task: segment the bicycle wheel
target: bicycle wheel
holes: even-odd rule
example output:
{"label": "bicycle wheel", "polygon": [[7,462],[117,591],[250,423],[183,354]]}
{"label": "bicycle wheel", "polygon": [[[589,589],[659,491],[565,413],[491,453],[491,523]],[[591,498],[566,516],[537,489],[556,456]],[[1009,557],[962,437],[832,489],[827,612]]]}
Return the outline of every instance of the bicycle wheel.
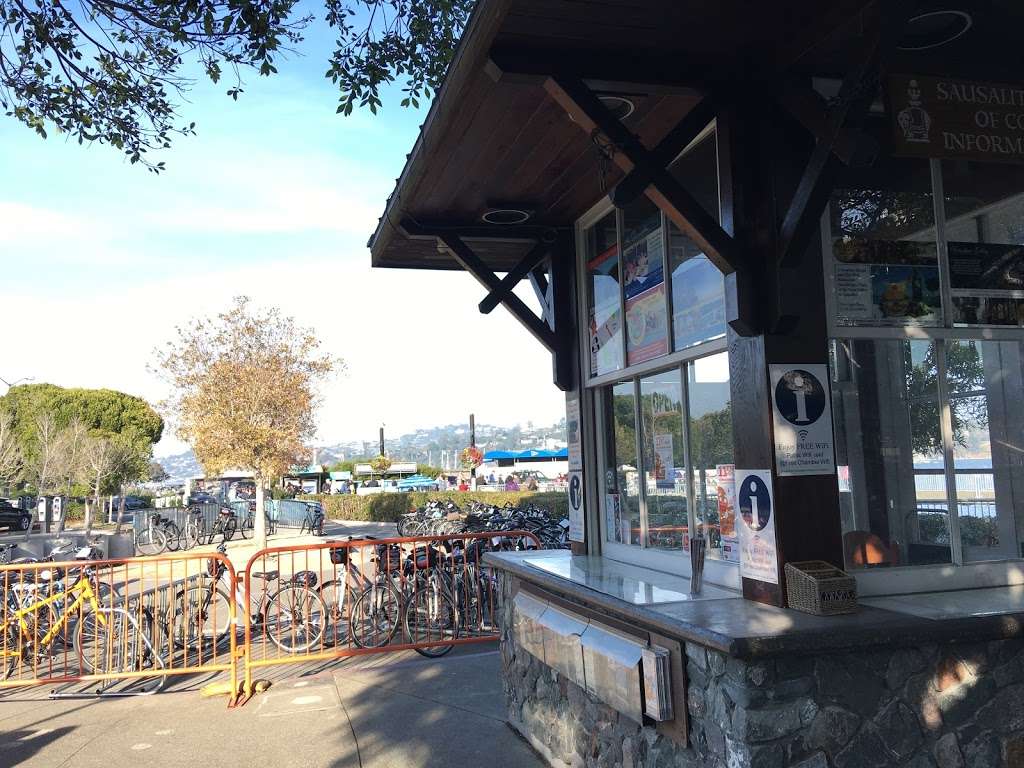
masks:
{"label": "bicycle wheel", "polygon": [[[405,616],[405,632],[409,641],[415,643],[444,641],[458,638],[459,628],[454,607],[449,597],[443,592],[438,584],[422,583],[413,593],[406,607]],[[438,658],[450,652],[454,645],[420,647],[413,649],[418,653],[429,658]]]}
{"label": "bicycle wheel", "polygon": [[267,634],[273,643],[282,651],[293,654],[304,652],[317,645],[323,635],[324,623],[327,612],[323,601],[319,594],[304,586],[296,584],[288,584],[273,596],[268,603],[264,619]]}
{"label": "bicycle wheel", "polygon": [[181,548],[182,542],[182,535],[181,531],[175,523],[169,521],[163,524],[162,529],[165,535],[167,542],[167,550],[173,552]]}
{"label": "bicycle wheel", "polygon": [[222,590],[208,586],[195,586],[177,593],[168,619],[174,643],[177,648],[198,651],[204,647],[212,648],[224,641],[230,628],[230,597]]}
{"label": "bicycle wheel", "polygon": [[146,665],[151,655],[143,637],[151,628],[151,622],[147,614],[141,614],[142,625],[138,623],[139,619],[122,608],[100,613],[88,613],[79,620],[75,634],[74,646],[84,674],[97,674],[138,671]]}
{"label": "bicycle wheel", "polygon": [[227,519],[224,524],[222,529],[223,539],[225,543],[233,539],[237,529],[237,523],[236,519],[232,517]]}
{"label": "bicycle wheel", "polygon": [[183,534],[183,547],[187,550],[194,548],[200,541],[202,537],[202,532],[197,523],[193,521],[186,522]]}
{"label": "bicycle wheel", "polygon": [[150,527],[139,532],[136,538],[136,549],[141,555],[148,556],[156,555],[164,551],[167,546],[167,540],[166,536],[162,530],[154,527]]}
{"label": "bicycle wheel", "polygon": [[325,644],[333,645],[344,644],[348,634],[348,625],[347,616],[350,606],[346,603],[351,596],[348,592],[344,580],[334,580],[323,583],[318,591],[325,605],[324,634],[324,640]]}
{"label": "bicycle wheel", "polygon": [[254,532],[254,518],[251,516],[247,516],[241,523],[239,527],[243,539],[252,539]]}
{"label": "bicycle wheel", "polygon": [[352,642],[359,647],[364,648],[382,647],[388,644],[397,631],[402,618],[403,598],[393,586],[377,584],[363,591],[352,605],[349,622],[349,632]]}
{"label": "bicycle wheel", "polygon": [[20,678],[22,667],[26,661],[23,651],[24,643],[16,624],[11,623],[0,636],[0,682]]}

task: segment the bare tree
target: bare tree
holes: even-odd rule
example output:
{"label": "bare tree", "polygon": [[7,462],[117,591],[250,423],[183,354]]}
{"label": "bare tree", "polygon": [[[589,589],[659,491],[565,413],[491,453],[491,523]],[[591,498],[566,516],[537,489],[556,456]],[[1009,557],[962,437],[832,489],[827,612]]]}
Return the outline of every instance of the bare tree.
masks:
{"label": "bare tree", "polygon": [[117,471],[120,461],[118,448],[111,439],[103,437],[90,437],[84,442],[82,469],[90,487],[91,495],[91,503],[87,499],[85,517],[85,530],[87,537],[91,532],[94,522],[96,511],[100,506],[103,489],[109,480]]}
{"label": "bare tree", "polygon": [[[76,416],[71,420],[66,428],[62,431],[59,442],[59,471],[64,487],[64,494],[70,497],[72,484],[81,475],[84,448],[89,436],[88,428],[81,419]],[[58,521],[57,534],[64,530],[67,513],[66,508]]]}
{"label": "bare tree", "polygon": [[11,485],[22,469],[23,460],[18,441],[13,428],[13,420],[11,414],[5,410],[0,410],[0,486]]}

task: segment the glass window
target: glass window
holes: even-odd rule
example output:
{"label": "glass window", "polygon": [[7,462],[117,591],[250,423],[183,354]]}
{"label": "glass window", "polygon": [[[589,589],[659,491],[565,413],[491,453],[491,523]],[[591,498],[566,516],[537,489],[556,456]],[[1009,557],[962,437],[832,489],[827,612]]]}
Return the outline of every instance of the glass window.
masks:
{"label": "glass window", "polygon": [[945,465],[939,392],[939,372],[936,343],[925,340],[843,340],[833,346],[833,402],[846,563],[849,568],[942,563],[951,562],[950,525],[946,496]]}
{"label": "glass window", "polygon": [[955,494],[963,561],[1003,559],[1021,556],[1017,543],[1024,520],[1024,502],[1020,461],[1024,453],[1024,431],[1019,409],[1014,407],[1023,391],[1021,347],[1018,342],[948,341],[945,358],[954,472],[952,489]]}
{"label": "glass window", "polygon": [[941,297],[930,169],[927,161],[894,160],[870,169],[869,178],[860,179],[852,172],[832,194],[829,210],[833,279],[830,286],[836,325],[910,326],[934,326],[942,324]]}
{"label": "glass window", "polygon": [[[677,351],[725,335],[726,327],[724,293],[724,276],[707,258],[690,238],[669,221],[668,226],[670,283],[671,288],[674,346]],[[673,164],[672,173],[691,192],[716,220],[720,220],[716,142],[713,134],[702,141]]]}
{"label": "glass window", "polygon": [[[719,560],[739,562],[735,525],[735,500],[728,355],[719,353],[602,389],[606,428],[604,463],[606,540],[613,542],[680,553],[689,549],[690,535],[701,535],[709,542],[708,556]],[[639,434],[635,425],[639,415]]]}
{"label": "glass window", "polygon": [[707,557],[739,562],[738,540],[735,525],[735,494],[728,355],[722,353],[697,360],[687,366],[690,454],[693,472],[696,532],[707,540]]}
{"label": "glass window", "polygon": [[643,466],[645,481],[647,520],[647,547],[665,549],[682,549],[688,542],[688,513],[683,432],[683,396],[680,370],[676,368],[640,379],[643,455]]}
{"label": "glass window", "polygon": [[669,350],[664,269],[664,248],[660,209],[645,196],[623,209],[622,257],[625,301],[627,365],[634,365],[667,354]]}
{"label": "glass window", "polygon": [[604,398],[606,433],[605,487],[606,537],[608,541],[639,546],[641,535],[640,496],[638,477],[635,383],[631,380],[606,389]]}
{"label": "glass window", "polygon": [[623,364],[621,305],[616,215],[613,211],[586,232],[587,252],[587,298],[590,346],[591,373],[596,376],[620,369]]}
{"label": "glass window", "polygon": [[1019,166],[961,161],[945,161],[942,166],[946,223],[945,232],[948,254],[953,324],[961,325],[1024,326],[1024,168]]}

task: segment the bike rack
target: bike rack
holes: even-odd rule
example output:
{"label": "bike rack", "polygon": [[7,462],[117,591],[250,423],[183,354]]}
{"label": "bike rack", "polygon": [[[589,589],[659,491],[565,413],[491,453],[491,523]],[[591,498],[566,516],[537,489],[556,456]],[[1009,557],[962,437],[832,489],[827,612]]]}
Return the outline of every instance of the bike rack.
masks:
{"label": "bike rack", "polygon": [[[117,698],[126,697],[149,696],[161,691],[166,683],[167,676],[156,674],[155,679],[155,685],[150,689],[110,691],[112,687],[120,683],[127,682],[129,687],[145,683],[146,678],[125,680],[119,679],[113,679],[101,681],[97,691],[78,691],[52,690],[48,695],[49,699]],[[149,638],[141,630],[134,616],[122,607],[101,607],[97,610],[102,613],[113,614],[123,614],[132,625],[136,634],[146,646],[155,662],[161,670],[165,668],[163,657],[157,653]]]}

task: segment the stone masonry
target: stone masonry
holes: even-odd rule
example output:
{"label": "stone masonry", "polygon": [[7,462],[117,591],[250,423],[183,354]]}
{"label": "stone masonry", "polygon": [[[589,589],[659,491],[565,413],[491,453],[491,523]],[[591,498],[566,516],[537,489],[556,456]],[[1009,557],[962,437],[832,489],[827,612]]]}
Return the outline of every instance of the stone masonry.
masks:
{"label": "stone masonry", "polygon": [[649,724],[641,726],[611,709],[516,645],[512,631],[512,578],[502,573],[503,608],[501,634],[504,686],[509,720],[554,766],[648,768],[1001,768],[1024,768],[1024,640],[970,644],[877,649],[850,653],[744,661],[698,645],[685,643],[690,728],[688,746],[678,745]]}

